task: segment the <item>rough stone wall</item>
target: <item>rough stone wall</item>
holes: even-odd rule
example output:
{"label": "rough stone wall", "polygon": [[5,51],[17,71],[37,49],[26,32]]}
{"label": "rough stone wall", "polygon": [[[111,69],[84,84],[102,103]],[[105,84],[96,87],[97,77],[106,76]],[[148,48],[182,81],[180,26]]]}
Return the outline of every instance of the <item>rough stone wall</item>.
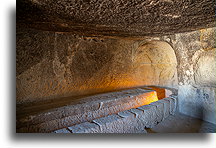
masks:
{"label": "rough stone wall", "polygon": [[[143,37],[142,39],[128,38],[85,37],[79,36],[69,33],[42,31],[31,29],[25,29],[17,28],[17,102],[35,101],[60,97],[65,96],[72,96],[117,90],[118,89],[143,85],[160,85],[174,87],[178,88],[179,106],[179,111],[185,114],[203,119],[216,124],[215,95],[215,88],[216,84],[215,73],[215,28],[204,29],[191,32],[158,37]],[[167,44],[168,42],[172,47]]]}
{"label": "rough stone wall", "polygon": [[178,75],[178,82],[179,86],[178,90],[179,106],[179,111],[185,114],[203,119],[209,122],[216,123],[215,93],[216,83],[216,62],[215,33],[215,28],[211,28],[207,29],[204,29],[192,32],[176,34],[168,37],[164,37],[165,40],[168,39],[173,47],[175,51],[177,57],[178,67],[177,65]]}
{"label": "rough stone wall", "polygon": [[158,85],[176,87],[177,85],[177,72],[176,68],[177,64],[175,54],[171,46],[165,42],[159,41],[155,41],[157,38],[145,39],[113,38],[85,37],[81,36],[77,36],[71,33],[40,31],[32,29],[25,29],[17,28],[17,102],[35,101],[56,98],[66,96],[76,96],[116,90],[131,87],[146,85]]}

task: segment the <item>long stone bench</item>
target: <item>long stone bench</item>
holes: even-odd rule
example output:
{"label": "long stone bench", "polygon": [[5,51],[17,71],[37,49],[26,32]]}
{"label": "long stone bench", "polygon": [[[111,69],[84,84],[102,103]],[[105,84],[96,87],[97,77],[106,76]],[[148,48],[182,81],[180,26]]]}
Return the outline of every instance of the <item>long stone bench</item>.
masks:
{"label": "long stone bench", "polygon": [[[145,105],[155,101],[157,101],[157,96],[156,91],[152,90],[147,90],[139,88],[135,88],[137,89],[132,89],[115,92],[107,93],[93,96],[84,98],[75,104],[68,104],[64,106],[56,108],[50,109],[46,111],[41,112],[28,115],[17,118],[17,132],[50,132],[68,127],[72,127],[74,125],[82,124],[86,122],[93,121],[97,122],[101,117],[109,118],[109,115],[116,114],[120,112]],[[99,120],[97,124],[92,122],[91,125],[93,124],[100,125]],[[122,117],[119,118],[119,115],[115,115],[116,118],[121,119]]]}
{"label": "long stone bench", "polygon": [[165,98],[158,101],[154,102],[149,105],[145,105],[120,112],[116,114],[109,115],[105,117],[100,118],[93,120],[90,122],[86,122],[72,126],[57,130],[52,133],[146,133],[148,132],[144,129],[147,128],[151,128],[153,127],[164,120],[170,115],[174,115],[176,110],[177,102],[177,98],[174,96],[170,96],[169,98]]}

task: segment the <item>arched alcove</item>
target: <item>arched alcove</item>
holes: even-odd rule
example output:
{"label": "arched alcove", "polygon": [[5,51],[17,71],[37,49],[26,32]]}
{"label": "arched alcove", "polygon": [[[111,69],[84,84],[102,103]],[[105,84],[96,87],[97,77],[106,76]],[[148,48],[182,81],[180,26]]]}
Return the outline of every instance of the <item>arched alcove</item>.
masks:
{"label": "arched alcove", "polygon": [[136,80],[138,82],[143,85],[152,85],[171,86],[177,86],[177,70],[176,65],[177,67],[177,61],[175,53],[173,49],[167,42],[161,41],[150,41],[141,45],[134,51],[133,56],[133,62],[134,76],[133,76]]}
{"label": "arched alcove", "polygon": [[194,75],[196,85],[207,87],[214,87],[216,84],[216,78],[215,80],[216,74],[215,75],[216,68],[216,64],[215,60],[216,58],[215,51],[216,53],[216,48],[211,49],[213,50],[209,50],[204,52],[200,54],[199,58],[198,58],[194,67],[194,71],[195,77]]}

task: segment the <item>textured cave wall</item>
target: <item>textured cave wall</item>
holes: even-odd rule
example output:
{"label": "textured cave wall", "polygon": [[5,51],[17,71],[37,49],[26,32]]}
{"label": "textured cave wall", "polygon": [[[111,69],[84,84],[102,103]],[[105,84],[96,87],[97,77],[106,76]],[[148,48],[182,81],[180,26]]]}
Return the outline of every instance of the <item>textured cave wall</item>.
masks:
{"label": "textured cave wall", "polygon": [[89,37],[76,35],[72,33],[43,31],[17,27],[17,75],[17,102],[22,102],[35,101],[59,98],[65,96],[77,96],[97,93],[145,85],[158,85],[178,88],[179,106],[179,111],[185,114],[203,119],[216,124],[215,93],[216,80],[215,77],[215,28],[204,29],[191,32],[174,34],[165,36],[135,38]]}
{"label": "textured cave wall", "polygon": [[51,31],[71,32],[82,35],[87,35],[97,36],[101,35],[129,37],[132,36],[141,36],[164,35],[188,31],[197,30],[202,28],[213,27],[215,26],[215,10],[216,6],[215,1],[211,0],[54,0],[19,0],[17,4],[17,22],[23,25],[32,27],[40,30]]}
{"label": "textured cave wall", "polygon": [[17,90],[17,102],[23,102],[53,99],[66,96],[76,96],[92,94],[102,92],[110,91],[144,85],[159,85],[164,86],[177,87],[178,83],[177,78],[177,60],[173,49],[168,43],[160,41],[155,41],[159,38],[143,38],[142,40],[125,38],[111,38],[89,37],[78,36],[71,33],[54,32],[34,30],[35,29],[17,28],[17,82],[16,86]]}
{"label": "textured cave wall", "polygon": [[172,45],[177,57],[178,67],[177,65],[178,75],[178,82],[179,86],[178,89],[179,107],[179,111],[185,114],[195,117],[203,119],[209,122],[216,123],[216,110],[215,106],[216,106],[215,100],[216,80],[216,59],[215,36],[215,28],[207,28],[209,29],[204,29],[192,32],[176,34],[168,37],[164,37],[165,40],[168,39]]}

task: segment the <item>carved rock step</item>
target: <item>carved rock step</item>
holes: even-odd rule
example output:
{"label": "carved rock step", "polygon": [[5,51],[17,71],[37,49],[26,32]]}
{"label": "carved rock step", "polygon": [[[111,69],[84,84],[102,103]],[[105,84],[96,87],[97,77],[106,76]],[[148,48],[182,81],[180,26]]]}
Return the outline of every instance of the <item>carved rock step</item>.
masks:
{"label": "carved rock step", "polygon": [[177,99],[173,97],[171,98],[172,97],[168,98],[165,98],[156,102],[154,102],[149,105],[145,105],[140,107],[127,110],[114,114],[104,117],[96,119],[90,122],[87,122],[76,125],[62,129],[54,131],[54,133],[146,133],[148,132],[144,129],[147,128],[151,128],[158,124],[171,115],[175,114],[176,108]]}
{"label": "carved rock step", "polygon": [[71,126],[82,123],[113,114],[126,110],[139,107],[143,105],[148,104],[154,101],[157,101],[157,96],[156,91],[151,90],[147,90],[139,88],[134,89],[126,90],[117,92],[107,93],[84,98],[75,104],[68,104],[62,107],[47,110],[47,111],[36,113],[24,116],[20,116],[17,120],[17,132],[51,132],[58,129]]}

